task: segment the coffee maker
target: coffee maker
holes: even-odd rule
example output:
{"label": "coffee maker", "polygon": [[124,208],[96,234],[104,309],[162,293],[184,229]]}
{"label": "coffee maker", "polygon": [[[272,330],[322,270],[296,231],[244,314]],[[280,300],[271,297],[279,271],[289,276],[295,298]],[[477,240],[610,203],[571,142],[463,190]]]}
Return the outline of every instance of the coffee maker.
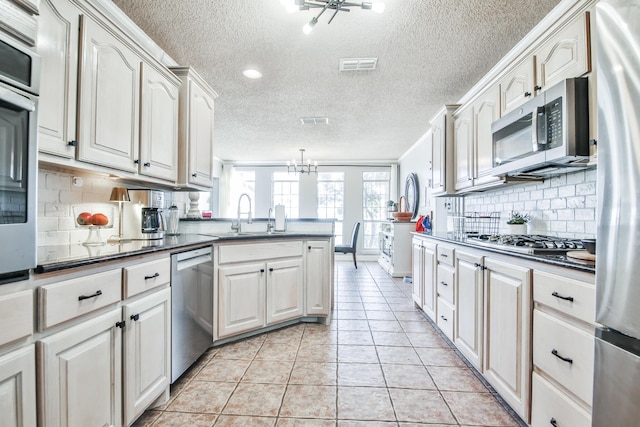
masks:
{"label": "coffee maker", "polygon": [[130,203],[123,203],[123,215],[122,234],[124,240],[156,240],[163,239],[166,228],[166,222],[163,210],[165,201],[164,196],[164,192],[155,190],[138,190],[128,189]]}

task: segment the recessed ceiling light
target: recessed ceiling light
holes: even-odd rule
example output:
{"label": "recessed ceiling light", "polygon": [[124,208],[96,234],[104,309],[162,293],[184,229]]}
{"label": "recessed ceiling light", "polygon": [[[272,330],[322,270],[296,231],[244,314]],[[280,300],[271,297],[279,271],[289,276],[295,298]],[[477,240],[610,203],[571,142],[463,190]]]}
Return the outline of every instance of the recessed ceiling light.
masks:
{"label": "recessed ceiling light", "polygon": [[258,79],[262,77],[262,73],[257,70],[253,69],[247,69],[242,72],[244,76],[250,79]]}

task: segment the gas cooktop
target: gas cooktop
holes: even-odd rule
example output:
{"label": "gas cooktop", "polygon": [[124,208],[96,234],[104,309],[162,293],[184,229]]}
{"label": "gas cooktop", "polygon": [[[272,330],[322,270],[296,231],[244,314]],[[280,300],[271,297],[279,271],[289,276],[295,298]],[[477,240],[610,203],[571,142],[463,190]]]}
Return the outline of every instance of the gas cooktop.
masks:
{"label": "gas cooktop", "polygon": [[518,235],[508,234],[506,235],[481,235],[467,238],[468,242],[487,247],[504,250],[528,254],[561,254],[573,250],[584,250],[581,240],[561,238],[553,236],[535,235]]}

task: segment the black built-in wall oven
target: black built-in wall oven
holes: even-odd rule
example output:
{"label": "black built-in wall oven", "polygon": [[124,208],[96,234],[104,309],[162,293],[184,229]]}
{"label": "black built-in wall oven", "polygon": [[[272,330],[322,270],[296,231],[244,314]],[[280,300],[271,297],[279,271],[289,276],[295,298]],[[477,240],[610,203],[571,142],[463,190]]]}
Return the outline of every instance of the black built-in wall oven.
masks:
{"label": "black built-in wall oven", "polygon": [[37,209],[36,202],[37,180],[37,112],[39,85],[40,61],[34,47],[0,30],[0,243],[0,284],[18,280],[28,277],[28,270],[36,266],[36,225]]}

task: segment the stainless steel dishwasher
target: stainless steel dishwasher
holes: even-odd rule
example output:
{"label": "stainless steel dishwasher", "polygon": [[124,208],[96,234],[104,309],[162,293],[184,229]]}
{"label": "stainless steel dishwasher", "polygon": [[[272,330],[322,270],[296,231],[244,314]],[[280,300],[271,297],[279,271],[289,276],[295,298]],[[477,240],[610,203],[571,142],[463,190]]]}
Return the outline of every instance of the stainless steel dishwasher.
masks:
{"label": "stainless steel dishwasher", "polygon": [[213,343],[213,260],[211,247],[198,249],[172,254],[171,259],[172,315],[172,362],[171,383],[175,382]]}

